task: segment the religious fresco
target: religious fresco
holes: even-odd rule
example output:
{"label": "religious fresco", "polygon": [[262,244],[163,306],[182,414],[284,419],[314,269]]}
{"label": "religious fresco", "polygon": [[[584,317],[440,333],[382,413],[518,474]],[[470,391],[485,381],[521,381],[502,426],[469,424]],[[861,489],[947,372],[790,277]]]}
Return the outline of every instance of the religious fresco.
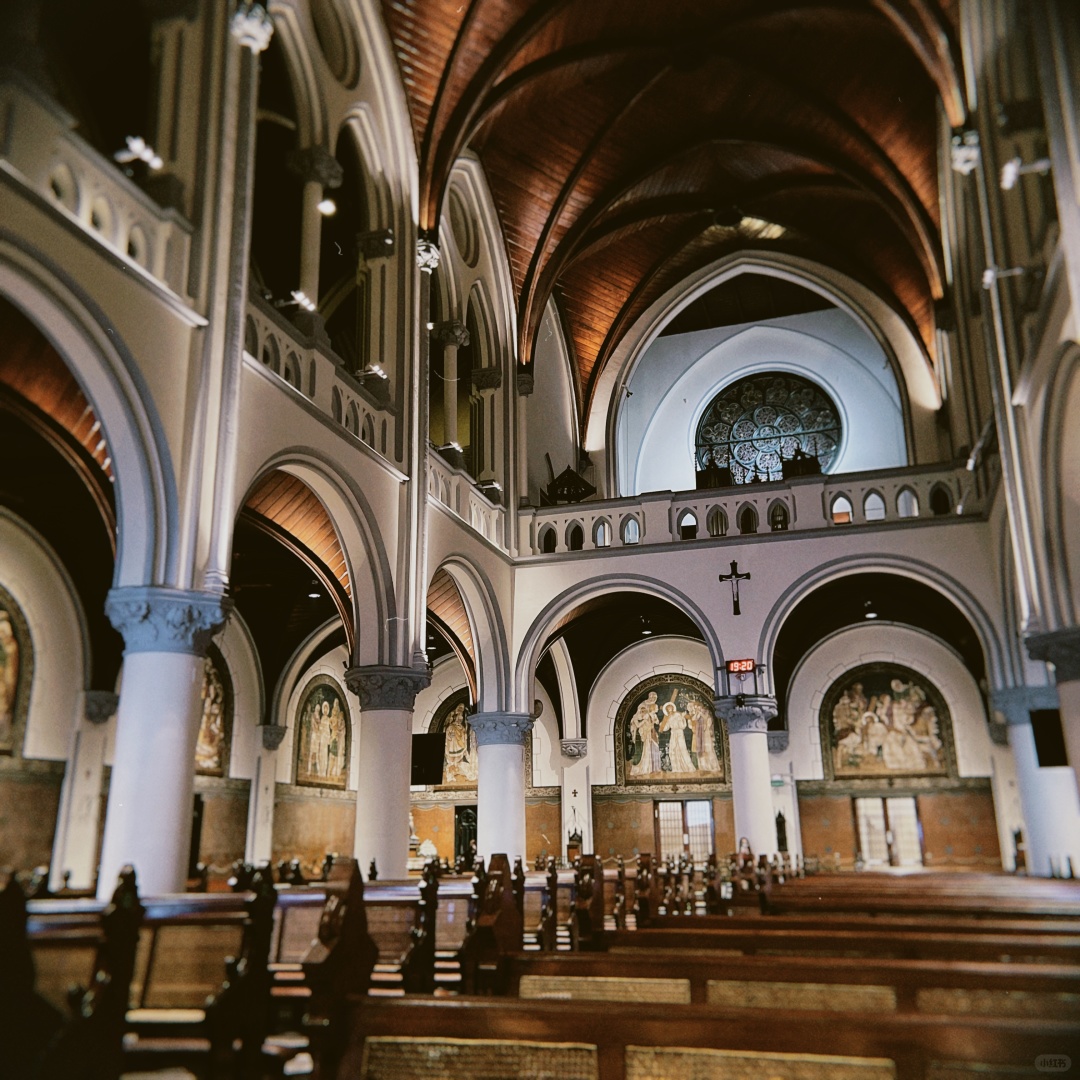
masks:
{"label": "religious fresco", "polygon": [[217,649],[211,647],[204,661],[203,683],[201,692],[202,712],[196,750],[196,774],[221,777],[227,775],[232,728],[232,695],[227,666]]}
{"label": "religious fresco", "polygon": [[951,774],[952,750],[950,716],[941,694],[931,682],[911,670],[893,664],[880,663],[858,666],[835,681],[824,697],[820,717],[824,758],[833,778],[872,778],[886,776],[946,776]]}
{"label": "religious fresco", "polygon": [[617,770],[619,781],[626,784],[677,782],[724,782],[726,778],[723,730],[713,711],[714,691],[704,683],[683,675],[663,674],[648,678],[635,686],[623,699],[616,716]]}
{"label": "religious fresco", "polygon": [[343,790],[347,787],[350,738],[349,716],[344,694],[337,682],[328,675],[314,676],[305,688],[300,699],[295,722],[296,767],[295,780],[297,784]]}
{"label": "religious fresco", "polygon": [[18,736],[17,731],[24,719],[32,666],[32,648],[26,620],[14,599],[6,590],[0,588],[0,753],[13,754]]}
{"label": "religious fresco", "polygon": [[432,733],[445,732],[445,743],[442,785],[475,788],[477,784],[478,762],[476,734],[466,719],[471,712],[468,687],[456,692],[441,703],[427,730]]}

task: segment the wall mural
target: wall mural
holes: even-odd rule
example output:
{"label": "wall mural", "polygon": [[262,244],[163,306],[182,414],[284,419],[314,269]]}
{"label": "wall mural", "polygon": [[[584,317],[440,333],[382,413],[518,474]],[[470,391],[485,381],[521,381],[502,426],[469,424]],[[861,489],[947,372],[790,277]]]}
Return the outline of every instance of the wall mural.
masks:
{"label": "wall mural", "polygon": [[441,703],[428,729],[430,733],[445,732],[445,742],[442,785],[461,787],[473,787],[477,786],[478,762],[476,734],[467,720],[470,710],[469,692],[467,687],[456,692]]}
{"label": "wall mural", "polygon": [[343,790],[347,786],[350,740],[351,736],[348,710],[343,691],[335,680],[325,675],[318,675],[311,679],[301,695],[295,722],[296,769],[295,782],[299,785],[315,786]]}
{"label": "wall mural", "polygon": [[681,675],[663,673],[640,682],[624,698],[617,712],[615,729],[617,750],[616,769],[618,781],[626,784],[668,782],[722,782],[726,779],[723,729],[713,712],[714,690],[703,682]]}
{"label": "wall mural", "polygon": [[32,669],[32,648],[29,631],[24,615],[12,596],[0,587],[0,753],[14,754],[25,715]]}
{"label": "wall mural", "polygon": [[857,667],[835,681],[824,696],[820,717],[824,761],[829,778],[871,778],[885,776],[946,776],[954,773],[950,716],[938,688],[914,671],[893,664],[877,663]]}
{"label": "wall mural", "polygon": [[201,695],[202,713],[196,749],[196,774],[222,777],[228,774],[229,755],[232,729],[232,691],[227,666],[218,650],[211,646],[204,660],[204,671]]}

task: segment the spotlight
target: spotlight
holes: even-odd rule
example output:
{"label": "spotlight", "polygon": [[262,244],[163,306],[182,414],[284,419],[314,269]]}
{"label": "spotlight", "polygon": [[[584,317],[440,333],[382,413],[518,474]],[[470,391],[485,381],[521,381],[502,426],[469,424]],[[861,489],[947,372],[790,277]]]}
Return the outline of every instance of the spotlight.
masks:
{"label": "spotlight", "polygon": [[653,633],[650,621],[647,617],[643,616],[640,619],[641,626],[640,633],[642,637],[651,636]]}
{"label": "spotlight", "polygon": [[126,136],[126,148],[116,152],[113,156],[118,163],[125,164],[139,160],[145,162],[151,170],[161,169],[163,165],[163,160],[141,136]]}
{"label": "spotlight", "polygon": [[878,613],[873,609],[874,607],[872,600],[866,600],[863,605],[864,609],[864,618],[872,620],[878,618]]}
{"label": "spotlight", "polygon": [[312,312],[316,310],[316,304],[302,290],[293,290],[291,294],[294,302],[300,307],[307,311]]}
{"label": "spotlight", "polygon": [[317,205],[318,211],[324,216],[328,217],[334,215],[337,209],[336,202],[332,199],[328,197],[321,200]]}

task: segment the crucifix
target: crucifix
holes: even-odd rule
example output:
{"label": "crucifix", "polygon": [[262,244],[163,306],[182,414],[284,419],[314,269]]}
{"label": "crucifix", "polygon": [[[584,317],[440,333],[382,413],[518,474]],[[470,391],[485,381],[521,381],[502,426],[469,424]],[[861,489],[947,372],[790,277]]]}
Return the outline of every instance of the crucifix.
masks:
{"label": "crucifix", "polygon": [[749,580],[751,576],[750,572],[740,573],[738,570],[737,560],[730,563],[731,571],[727,574],[720,574],[717,580],[724,581],[730,581],[732,588],[733,610],[733,615],[738,616],[741,614],[739,594],[739,580]]}

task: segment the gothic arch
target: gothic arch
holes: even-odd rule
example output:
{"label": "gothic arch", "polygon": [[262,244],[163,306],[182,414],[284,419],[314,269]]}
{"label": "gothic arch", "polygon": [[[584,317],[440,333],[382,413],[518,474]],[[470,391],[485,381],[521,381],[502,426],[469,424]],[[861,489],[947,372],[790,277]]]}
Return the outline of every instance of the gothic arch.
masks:
{"label": "gothic arch", "polygon": [[174,583],[178,554],[178,513],[176,483],[164,429],[136,361],[103,312],[69,276],[40,253],[5,232],[0,232],[0,293],[23,312],[49,340],[72,373],[100,421],[112,455],[116,494],[117,540],[114,586]]}
{"label": "gothic arch", "polygon": [[549,630],[558,620],[572,612],[575,607],[590,599],[617,591],[644,593],[666,600],[685,613],[700,630],[716,670],[720,670],[724,662],[724,653],[715,628],[698,604],[688,596],[664,582],[638,575],[613,573],[594,577],[570,587],[557,596],[538,612],[521,641],[515,659],[513,692],[515,700],[511,707],[516,711],[529,712],[532,708],[534,673]]}

